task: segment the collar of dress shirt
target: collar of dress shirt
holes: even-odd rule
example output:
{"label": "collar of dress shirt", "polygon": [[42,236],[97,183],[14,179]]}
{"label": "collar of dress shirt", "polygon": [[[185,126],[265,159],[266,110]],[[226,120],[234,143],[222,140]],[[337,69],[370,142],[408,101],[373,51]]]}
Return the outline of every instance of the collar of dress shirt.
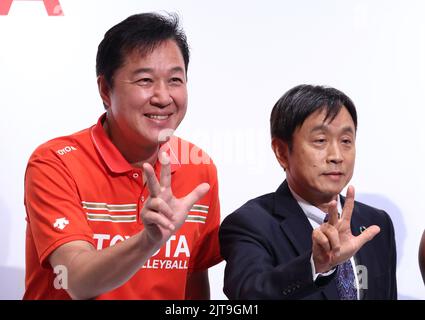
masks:
{"label": "collar of dress shirt", "polygon": [[[321,224],[322,224],[324,219],[326,215],[327,214],[317,207],[311,204],[307,201],[294,192],[292,188],[291,188],[288,183],[288,186],[293,196],[298,203],[305,214],[309,220],[312,220],[320,225]],[[340,198],[338,195],[337,200],[337,209],[340,214],[342,212],[342,208],[340,200]]]}

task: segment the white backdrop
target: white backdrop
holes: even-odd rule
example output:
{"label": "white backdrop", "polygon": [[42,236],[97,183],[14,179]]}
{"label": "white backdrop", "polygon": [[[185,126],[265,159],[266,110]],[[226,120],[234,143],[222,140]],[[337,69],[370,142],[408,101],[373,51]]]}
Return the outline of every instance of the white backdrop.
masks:
{"label": "white backdrop", "polygon": [[[417,256],[419,240],[425,225],[425,204],[423,199],[425,175],[425,125],[425,1],[368,0],[236,1],[196,1],[124,0],[108,1],[60,0],[64,17],[48,17],[41,1],[14,1],[8,16],[0,16],[0,260],[0,299],[20,299],[24,288],[25,213],[23,202],[23,178],[27,160],[36,146],[51,138],[72,133],[95,123],[103,108],[97,92],[95,73],[95,57],[98,44],[106,30],[131,14],[149,11],[167,10],[179,13],[191,47],[192,54],[189,69],[189,110],[177,134],[199,144],[214,158],[219,171],[222,218],[251,198],[275,190],[285,177],[271,152],[268,120],[272,106],[285,91],[300,83],[332,85],[348,94],[357,105],[359,117],[356,170],[352,183],[357,189],[357,199],[388,211],[395,224],[398,255],[398,286],[400,299],[425,299],[425,290],[420,275]],[[212,299],[225,299],[222,289],[224,263],[210,270]]]}

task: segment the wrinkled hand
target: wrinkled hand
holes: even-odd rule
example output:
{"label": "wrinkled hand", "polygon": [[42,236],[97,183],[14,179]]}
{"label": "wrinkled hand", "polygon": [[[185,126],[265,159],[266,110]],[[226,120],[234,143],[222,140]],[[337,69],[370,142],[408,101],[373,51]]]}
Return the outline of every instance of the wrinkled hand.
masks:
{"label": "wrinkled hand", "polygon": [[349,259],[367,242],[371,240],[380,232],[380,228],[375,225],[370,226],[357,237],[352,234],[350,225],[351,221],[352,213],[354,206],[354,188],[350,185],[347,190],[345,204],[340,218],[338,218],[337,204],[336,200],[330,201],[328,210],[329,218],[328,222],[324,223],[313,231],[312,237],[313,243],[313,259],[317,273],[322,273],[327,271]]}
{"label": "wrinkled hand", "polygon": [[149,241],[154,244],[160,246],[168,240],[170,236],[178,230],[185,221],[188,213],[192,206],[207,193],[210,187],[208,183],[203,183],[199,185],[185,197],[178,199],[173,195],[171,188],[171,177],[170,160],[167,154],[164,152],[160,154],[160,160],[162,164],[161,168],[160,181],[156,177],[153,167],[147,163],[143,164],[144,173],[147,180],[147,184],[150,194],[141,212],[141,216]]}

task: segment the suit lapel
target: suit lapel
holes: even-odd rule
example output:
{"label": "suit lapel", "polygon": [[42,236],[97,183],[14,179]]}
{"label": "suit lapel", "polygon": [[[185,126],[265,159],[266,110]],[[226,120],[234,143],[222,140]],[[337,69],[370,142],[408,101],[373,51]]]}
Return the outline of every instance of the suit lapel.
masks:
{"label": "suit lapel", "polygon": [[293,246],[298,255],[300,255],[307,251],[311,251],[312,247],[311,235],[313,230],[307,218],[301,208],[293,197],[290,191],[286,181],[284,181],[275,193],[274,213],[282,218],[281,221],[280,226],[283,232],[287,237]]}
{"label": "suit lapel", "polygon": [[[312,233],[313,229],[306,215],[293,197],[285,180],[278,189],[275,194],[274,213],[282,218],[280,225],[281,229],[293,246],[298,255],[299,255],[312,250]],[[334,279],[321,291],[325,298],[333,300],[338,299],[338,294]]]}

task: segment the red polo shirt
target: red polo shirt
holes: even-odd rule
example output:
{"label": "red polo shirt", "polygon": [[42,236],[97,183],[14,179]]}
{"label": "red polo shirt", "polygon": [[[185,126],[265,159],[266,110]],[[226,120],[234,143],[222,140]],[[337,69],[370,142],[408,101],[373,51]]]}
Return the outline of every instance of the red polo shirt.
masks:
{"label": "red polo shirt", "polygon": [[[67,136],[54,139],[38,147],[30,157],[25,176],[25,203],[27,215],[26,250],[26,288],[24,299],[70,299],[69,295],[57,285],[57,278],[62,272],[56,270],[56,275],[48,260],[49,255],[58,247],[70,241],[83,240],[91,243],[96,249],[101,250],[140,232],[143,228],[139,213],[149,195],[147,186],[143,182],[142,171],[131,166],[108,138],[102,126],[104,114],[95,126]],[[218,231],[220,221],[217,174],[215,166],[207,155],[193,144],[173,136],[170,141],[162,145],[161,149],[168,152],[171,160],[172,188],[174,195],[178,198],[185,196],[202,182],[208,182],[211,187],[207,195],[192,207],[184,224],[157,253],[153,255],[137,273],[121,287],[101,295],[96,299],[184,299],[186,281],[188,272],[204,270],[220,262]],[[159,178],[160,165],[158,160],[154,167]]]}

